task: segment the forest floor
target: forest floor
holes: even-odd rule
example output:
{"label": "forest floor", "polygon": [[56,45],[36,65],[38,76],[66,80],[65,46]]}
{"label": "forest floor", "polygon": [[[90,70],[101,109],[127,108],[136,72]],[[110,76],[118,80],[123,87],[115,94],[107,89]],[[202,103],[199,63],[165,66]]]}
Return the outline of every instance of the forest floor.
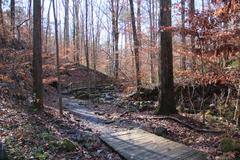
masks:
{"label": "forest floor", "polygon": [[[99,135],[104,132],[112,132],[134,128],[138,127],[156,134],[158,128],[165,128],[166,130],[162,136],[204,152],[209,154],[209,159],[234,159],[240,156],[238,151],[223,152],[220,146],[222,137],[230,135],[235,138],[240,138],[240,134],[239,130],[235,130],[233,126],[229,123],[220,124],[216,123],[212,124],[205,124],[201,123],[201,115],[180,114],[171,116],[181,120],[182,123],[177,122],[170,119],[156,119],[154,113],[156,102],[148,101],[138,102],[127,99],[126,95],[114,90],[105,93],[101,93],[96,98],[84,100],[77,99],[70,94],[64,96],[63,100],[64,108],[64,113],[63,117],[59,117],[56,90],[51,83],[56,80],[55,73],[55,68],[52,64],[54,59],[44,56],[43,64],[45,103],[45,108],[42,113],[32,107],[31,90],[32,92],[31,67],[31,51],[0,50],[0,139],[4,145],[10,159],[38,159],[42,160],[47,159],[77,159],[116,160],[121,159],[118,154],[114,152],[99,139]],[[78,71],[73,65],[69,65],[62,70],[63,83],[78,81],[81,77],[85,77],[86,71],[83,69]],[[228,132],[222,133],[210,133],[200,132],[183,125],[187,123],[197,128],[218,129]],[[103,74],[99,74],[93,78],[100,82],[107,78]],[[147,106],[147,109],[141,108],[138,106]],[[63,77],[70,74],[75,76]]]}

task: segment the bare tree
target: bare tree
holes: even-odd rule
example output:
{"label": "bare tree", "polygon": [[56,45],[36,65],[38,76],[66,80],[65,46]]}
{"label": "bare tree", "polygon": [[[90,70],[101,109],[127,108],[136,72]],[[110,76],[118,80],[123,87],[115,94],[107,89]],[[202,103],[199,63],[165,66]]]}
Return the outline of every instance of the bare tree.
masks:
{"label": "bare tree", "polygon": [[2,4],[2,0],[0,0],[0,42],[1,44],[5,44],[6,42],[6,37],[5,33],[4,20],[3,15]]}
{"label": "bare tree", "polygon": [[120,78],[118,77],[119,67],[119,47],[118,49],[119,41],[119,0],[111,0],[111,5],[112,21],[112,31],[113,39],[112,37],[113,43],[113,53],[115,57],[114,58],[115,62],[114,60],[114,75],[116,79]]}
{"label": "bare tree", "polygon": [[[189,5],[189,19],[193,19],[195,14],[195,0],[190,0]],[[191,65],[192,70],[195,70],[196,66],[196,59],[194,55],[193,54]],[[194,51],[195,39],[194,35],[191,35],[191,39],[192,53]]]}
{"label": "bare tree", "polygon": [[50,0],[48,11],[47,16],[47,24],[45,36],[45,46],[46,44],[45,49],[46,54],[48,51],[48,35],[50,24],[49,25],[50,21],[50,12],[52,0]]}
{"label": "bare tree", "polygon": [[76,56],[76,60],[78,65],[80,62],[80,34],[79,36],[80,29],[79,14],[79,0],[77,0],[77,3],[75,5],[75,16],[76,24],[75,29],[76,33],[75,31],[76,45],[76,54],[77,52]]}
{"label": "bare tree", "polygon": [[153,48],[155,47],[156,43],[155,39],[155,35],[154,31],[155,33],[154,17],[154,0],[149,0],[148,2],[150,3],[148,5],[149,9],[148,7],[149,19],[150,23],[149,27],[150,35],[150,50],[149,54],[150,60],[150,79],[151,83],[155,83],[154,72],[154,67],[153,63],[154,55]]}
{"label": "bare tree", "polygon": [[135,20],[134,9],[133,0],[129,0],[130,4],[131,17],[132,25],[133,34],[134,44],[135,61],[136,73],[136,77],[137,85],[136,83],[137,87],[137,91],[139,91],[141,84],[140,70],[139,55],[139,42],[137,34]]}
{"label": "bare tree", "polygon": [[10,4],[11,14],[10,12],[11,17],[10,21],[11,19],[11,30],[12,38],[14,38],[15,34],[15,0],[11,0]]}
{"label": "bare tree", "polygon": [[57,89],[59,98],[59,110],[61,116],[63,113],[62,101],[61,90],[61,86],[60,71],[59,53],[59,49],[58,36],[58,23],[56,13],[55,4],[55,0],[53,0],[53,10],[54,14],[55,28],[55,35],[56,51],[56,58],[57,64],[56,62],[57,73],[58,85]]}
{"label": "bare tree", "polygon": [[70,40],[69,35],[70,37],[69,32],[69,0],[65,0],[65,11],[64,26],[64,43],[65,47],[64,45],[65,51],[65,55],[69,54],[68,53],[68,50],[70,46]]}
{"label": "bare tree", "polygon": [[[185,0],[181,0],[181,20],[182,26],[181,26],[183,30],[185,27]],[[182,55],[181,56],[180,68],[183,70],[186,70],[186,56]],[[186,44],[186,37],[184,31],[181,33],[181,41],[183,46],[187,45]]]}
{"label": "bare tree", "polygon": [[35,107],[40,108],[38,109],[43,109],[43,92],[42,73],[42,48],[41,29],[41,0],[34,0],[33,7],[33,87],[34,103]]}
{"label": "bare tree", "polygon": [[89,69],[89,55],[88,40],[88,2],[89,1],[85,0],[85,49],[86,63],[87,68]]}
{"label": "bare tree", "polygon": [[173,58],[172,39],[172,35],[171,31],[167,30],[165,30],[165,27],[170,27],[171,25],[171,0],[161,0],[160,9],[160,22],[161,30],[160,50],[159,55],[159,59],[160,67],[161,77],[159,77],[161,86],[160,88],[159,99],[159,105],[157,109],[157,113],[160,114],[167,114],[176,113],[176,109],[174,96],[174,92],[173,71]]}

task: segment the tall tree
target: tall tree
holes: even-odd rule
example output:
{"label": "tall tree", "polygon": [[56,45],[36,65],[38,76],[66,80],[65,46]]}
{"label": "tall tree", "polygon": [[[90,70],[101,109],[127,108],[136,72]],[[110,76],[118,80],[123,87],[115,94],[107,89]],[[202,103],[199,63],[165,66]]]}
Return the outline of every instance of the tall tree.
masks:
{"label": "tall tree", "polygon": [[2,0],[0,0],[0,43],[3,44],[5,43],[5,37],[6,39],[5,35],[6,37],[5,33],[4,20],[3,15],[2,4]]}
{"label": "tall tree", "polygon": [[150,49],[149,53],[150,61],[150,81],[151,83],[155,83],[154,72],[154,67],[153,63],[154,55],[153,48],[154,48],[156,43],[155,39],[155,35],[154,31],[155,33],[154,17],[154,0],[149,0],[148,9],[149,16],[150,26],[149,24],[150,40]]}
{"label": "tall tree", "polygon": [[58,85],[57,89],[59,98],[59,107],[60,115],[64,114],[63,113],[62,100],[61,91],[61,87],[60,72],[60,68],[59,53],[59,49],[58,34],[58,25],[56,13],[55,4],[55,0],[53,0],[53,10],[54,14],[55,28],[55,35],[56,51],[56,60],[57,64],[56,62],[57,73]]}
{"label": "tall tree", "polygon": [[68,50],[70,46],[70,42],[69,27],[69,0],[65,0],[65,11],[64,26],[64,39],[65,55],[69,54],[68,53]]}
{"label": "tall tree", "polygon": [[113,43],[113,53],[115,57],[114,58],[115,62],[114,63],[114,75],[116,79],[118,79],[119,65],[119,47],[118,49],[119,41],[119,0],[111,0],[111,5],[112,21],[112,31],[113,39],[112,37]]}
{"label": "tall tree", "polygon": [[15,35],[15,0],[11,0],[10,5],[11,12],[10,15],[11,19],[10,17],[11,23],[11,32],[13,39]]}
{"label": "tall tree", "polygon": [[88,40],[88,2],[89,1],[85,0],[85,49],[86,63],[87,68],[89,69],[89,55]]}
{"label": "tall tree", "polygon": [[43,109],[43,92],[42,73],[42,48],[41,29],[41,0],[34,0],[33,3],[33,89],[34,103],[35,107],[40,108],[38,109]]}
{"label": "tall tree", "polygon": [[[190,20],[194,18],[195,12],[195,0],[190,0],[189,5],[189,18]],[[195,70],[196,66],[196,60],[195,55],[193,55],[191,65],[192,70]],[[194,50],[195,43],[194,45],[195,42],[195,38],[194,35],[191,35],[191,39],[192,53]]]}
{"label": "tall tree", "polygon": [[141,84],[140,70],[139,55],[139,42],[137,34],[135,20],[134,7],[133,0],[129,0],[130,4],[131,19],[132,23],[133,37],[134,41],[134,45],[135,61],[136,73],[137,91],[139,91]]}
{"label": "tall tree", "polygon": [[77,2],[74,7],[75,7],[75,21],[76,19],[75,33],[76,43],[75,41],[76,47],[76,54],[77,52],[76,56],[76,60],[78,65],[80,62],[80,34],[79,36],[80,29],[79,14],[79,0],[75,1]]}
{"label": "tall tree", "polygon": [[47,54],[48,50],[48,35],[50,24],[49,25],[50,21],[50,12],[52,0],[50,0],[48,11],[47,16],[47,24],[45,36],[45,51]]}
{"label": "tall tree", "polygon": [[[182,26],[181,26],[183,30],[185,27],[185,0],[181,0],[181,20]],[[186,56],[182,55],[181,56],[180,68],[183,70],[186,70]],[[184,31],[181,33],[181,41],[183,46],[187,45],[186,44],[186,37]]]}
{"label": "tall tree", "polygon": [[141,8],[142,0],[137,0],[137,31],[139,43],[139,47],[141,47],[141,42],[142,38],[141,34],[142,36],[141,31],[142,33],[141,27],[142,29],[141,24]]}
{"label": "tall tree", "polygon": [[174,96],[174,92],[173,71],[173,58],[172,39],[172,35],[171,31],[167,28],[171,27],[171,0],[161,0],[160,3],[160,17],[161,35],[160,46],[159,59],[161,76],[160,78],[159,76],[161,88],[160,86],[159,101],[159,105],[157,111],[158,114],[169,114],[176,113],[176,109]]}

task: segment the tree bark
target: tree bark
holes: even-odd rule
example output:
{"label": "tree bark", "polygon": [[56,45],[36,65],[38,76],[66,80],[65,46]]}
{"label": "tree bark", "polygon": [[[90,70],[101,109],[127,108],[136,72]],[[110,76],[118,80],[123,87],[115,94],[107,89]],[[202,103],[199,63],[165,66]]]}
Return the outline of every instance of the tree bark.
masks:
{"label": "tree bark", "polygon": [[50,23],[49,25],[50,21],[50,12],[52,0],[50,0],[48,11],[47,16],[47,24],[45,36],[45,46],[46,44],[45,49],[46,54],[48,51],[48,34]]}
{"label": "tree bark", "polygon": [[[191,65],[192,70],[195,70],[196,68],[196,60],[193,50],[194,52],[195,44],[195,38],[192,34],[191,37],[191,39],[192,53],[193,54],[192,57],[193,55]],[[195,0],[190,0],[189,5],[189,18],[192,19],[194,18],[195,12]],[[190,27],[192,27],[191,25]]]}
{"label": "tree bark", "polygon": [[136,83],[137,89],[137,91],[139,91],[141,84],[140,70],[139,55],[139,42],[137,34],[135,20],[134,9],[133,0],[129,0],[130,4],[131,17],[132,25],[133,34],[134,44],[135,61],[136,73],[136,79],[137,85]]}
{"label": "tree bark", "polygon": [[153,14],[154,8],[153,10],[154,5],[153,2],[154,4],[153,0],[149,0],[149,15],[150,25],[149,29],[150,33],[150,50],[149,54],[150,60],[150,81],[152,84],[155,83],[154,72],[154,67],[153,63],[154,55],[153,48],[155,47],[154,30],[155,26],[154,28],[154,12]]}
{"label": "tree bark", "polygon": [[76,33],[75,31],[76,43],[75,43],[76,45],[76,54],[77,52],[76,56],[76,60],[77,64],[80,64],[80,34],[79,36],[80,29],[79,14],[79,1],[77,1],[77,3],[75,5],[75,11],[76,27],[76,31],[75,29]]}
{"label": "tree bark", "polygon": [[68,55],[68,50],[70,46],[70,42],[69,31],[69,0],[65,0],[65,11],[64,26],[64,39],[65,51],[65,55]]}
{"label": "tree bark", "polygon": [[55,28],[55,35],[56,51],[56,60],[57,64],[56,62],[57,73],[58,85],[57,89],[59,98],[59,110],[61,117],[63,113],[62,101],[61,88],[60,70],[59,54],[59,50],[58,35],[58,25],[56,13],[55,4],[55,0],[53,0],[53,10],[54,14]]}
{"label": "tree bark", "polygon": [[[182,6],[181,11],[181,16],[182,30],[186,29],[185,28],[185,0],[181,0],[181,8]],[[181,55],[180,67],[182,70],[186,70],[186,57],[185,55]],[[181,41],[183,46],[187,45],[186,44],[186,37],[184,31],[181,33]]]}
{"label": "tree bark", "polygon": [[141,48],[141,43],[142,37],[141,34],[142,36],[141,31],[141,6],[142,0],[137,0],[137,31],[139,43],[139,48]]}
{"label": "tree bark", "polygon": [[[7,43],[6,42],[6,35],[5,32],[6,34],[5,30],[4,21],[3,15],[2,4],[2,0],[0,0],[0,43],[3,44]],[[1,45],[0,46],[1,48]]]}
{"label": "tree bark", "polygon": [[86,8],[85,13],[85,21],[86,19],[85,26],[85,49],[86,63],[87,68],[89,69],[89,57],[88,42],[88,2],[89,1],[85,0],[85,10]]}
{"label": "tree bark", "polygon": [[[118,26],[119,16],[119,0],[111,0],[111,7],[112,11],[111,9],[112,17],[112,26],[113,42],[113,46],[114,62],[114,73],[115,79],[118,79],[119,77],[118,72],[119,74],[119,55],[118,51],[119,39],[119,30]],[[117,3],[114,3],[115,2]]]}
{"label": "tree bark", "polygon": [[43,109],[43,92],[42,73],[42,48],[41,29],[41,0],[34,0],[33,7],[33,49],[33,89],[34,103],[35,107],[40,108],[38,109]]}
{"label": "tree bark", "polygon": [[14,38],[15,34],[15,0],[11,0],[10,4],[11,14],[10,12],[11,18],[11,30],[12,38]]}
{"label": "tree bark", "polygon": [[161,33],[161,38],[160,47],[161,49],[159,53],[159,61],[160,65],[161,77],[159,77],[161,84],[159,98],[159,105],[157,109],[157,113],[160,114],[166,115],[174,113],[176,113],[176,108],[175,103],[174,92],[173,71],[173,58],[172,39],[172,35],[171,31],[167,30],[164,30],[166,26],[167,27],[171,27],[171,0],[161,0],[160,8],[160,22],[161,30],[163,29]]}

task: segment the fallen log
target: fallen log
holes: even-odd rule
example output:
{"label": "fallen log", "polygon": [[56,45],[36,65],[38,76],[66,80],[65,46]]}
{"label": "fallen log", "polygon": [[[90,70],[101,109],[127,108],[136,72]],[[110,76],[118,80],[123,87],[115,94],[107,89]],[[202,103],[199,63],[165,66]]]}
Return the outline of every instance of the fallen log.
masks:
{"label": "fallen log", "polygon": [[210,133],[220,134],[225,133],[225,131],[219,130],[213,130],[205,129],[197,128],[197,127],[187,123],[175,117],[169,116],[153,117],[142,117],[139,116],[135,118],[142,119],[149,119],[164,120],[171,120],[181,124],[184,126],[197,132]]}

